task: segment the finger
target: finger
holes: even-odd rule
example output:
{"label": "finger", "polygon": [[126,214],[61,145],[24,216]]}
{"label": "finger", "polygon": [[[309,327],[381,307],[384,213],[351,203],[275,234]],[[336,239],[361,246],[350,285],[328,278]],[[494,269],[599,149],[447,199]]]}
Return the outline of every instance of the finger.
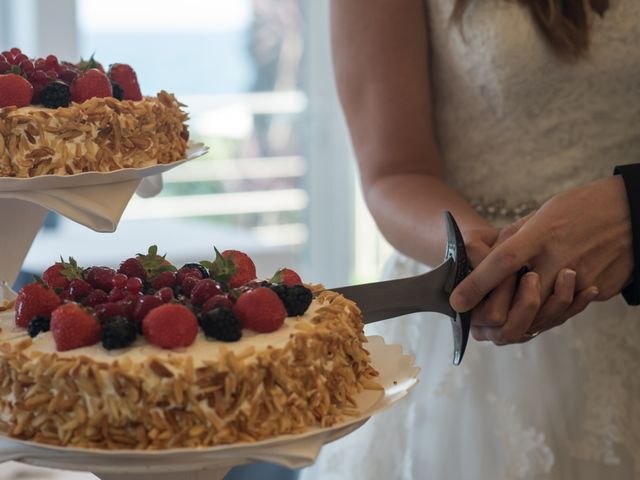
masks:
{"label": "finger", "polygon": [[475,310],[472,316],[472,325],[480,327],[484,326],[491,327],[500,327],[506,322],[509,309],[513,300],[513,296],[516,288],[516,278],[515,275],[508,278],[496,288],[482,305]]}
{"label": "finger", "polygon": [[491,339],[496,344],[501,345],[519,342],[525,333],[530,327],[534,321],[541,305],[540,296],[540,283],[538,275],[534,272],[530,272],[525,275],[521,281],[515,296],[512,307],[508,314],[507,322],[500,328],[495,330]]}
{"label": "finger", "polygon": [[487,293],[496,288],[504,279],[518,271],[523,265],[527,265],[537,252],[540,242],[522,228],[517,233],[495,248],[454,290],[450,297],[450,302],[455,311],[462,312],[468,311],[480,303]]}
{"label": "finger", "polygon": [[599,294],[598,288],[594,286],[580,291],[575,296],[574,300],[567,310],[560,316],[554,319],[550,319],[541,323],[536,322],[536,324],[531,326],[529,330],[530,335],[525,335],[522,340],[524,342],[528,342],[540,333],[551,329],[562,324],[574,316],[585,310],[590,303],[596,299]]}
{"label": "finger", "polygon": [[547,322],[548,320],[561,317],[573,302],[574,300],[576,280],[576,271],[569,269],[563,269],[556,277],[553,293],[544,303],[537,316],[534,328],[537,324]]}

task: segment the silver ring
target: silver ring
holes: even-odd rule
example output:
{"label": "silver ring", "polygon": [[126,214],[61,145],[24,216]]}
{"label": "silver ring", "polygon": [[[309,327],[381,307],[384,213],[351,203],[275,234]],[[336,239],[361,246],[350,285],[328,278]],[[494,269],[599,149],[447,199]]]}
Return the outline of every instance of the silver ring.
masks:
{"label": "silver ring", "polygon": [[526,331],[523,335],[525,338],[530,339],[537,337],[541,332],[542,331],[530,332]]}

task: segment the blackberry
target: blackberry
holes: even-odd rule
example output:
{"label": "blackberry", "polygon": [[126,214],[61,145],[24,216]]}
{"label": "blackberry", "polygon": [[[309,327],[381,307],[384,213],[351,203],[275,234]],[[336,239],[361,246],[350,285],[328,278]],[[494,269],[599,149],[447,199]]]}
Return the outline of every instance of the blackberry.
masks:
{"label": "blackberry", "polygon": [[115,98],[118,100],[123,100],[124,96],[124,91],[123,89],[117,82],[111,81],[113,96]]}
{"label": "blackberry", "polygon": [[204,266],[199,263],[187,263],[180,268],[180,270],[187,268],[190,269],[195,269],[199,271],[202,275],[202,279],[211,277],[210,276],[209,272]]}
{"label": "blackberry", "polygon": [[291,286],[284,284],[277,284],[270,287],[278,296],[284,305],[288,316],[294,316],[303,315],[311,303],[313,296],[312,291],[302,285],[295,285]]}
{"label": "blackberry", "polygon": [[232,310],[225,307],[220,307],[203,313],[199,317],[199,323],[206,336],[226,342],[234,342],[239,340],[242,335],[242,325]]}
{"label": "blackberry", "polygon": [[103,347],[108,350],[122,348],[126,347],[135,341],[137,333],[136,330],[136,326],[126,318],[121,316],[107,318],[102,324],[102,332],[101,339]]}
{"label": "blackberry", "polygon": [[67,107],[69,104],[71,99],[69,86],[63,82],[56,80],[57,81],[50,82],[39,95],[39,100],[46,108],[52,108]]}
{"label": "blackberry", "polygon": [[37,336],[40,332],[45,332],[50,330],[50,317],[46,316],[38,315],[33,317],[30,321],[28,325],[28,333],[32,338]]}

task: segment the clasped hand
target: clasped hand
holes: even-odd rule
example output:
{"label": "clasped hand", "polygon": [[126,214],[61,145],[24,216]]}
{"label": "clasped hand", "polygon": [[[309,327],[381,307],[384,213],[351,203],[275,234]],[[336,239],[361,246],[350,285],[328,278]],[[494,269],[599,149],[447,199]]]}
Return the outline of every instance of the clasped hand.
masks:
{"label": "clasped hand", "polygon": [[[633,268],[632,239],[628,205],[622,178],[612,176],[554,196],[530,215],[493,234],[486,232],[470,232],[467,244],[470,261],[475,267],[471,273],[452,293],[450,301],[454,309],[461,312],[472,310],[472,334],[476,340],[490,340],[499,345],[527,341],[541,332],[562,324],[586,308],[591,301],[605,301],[618,293],[630,280]],[[524,265],[529,272],[520,278],[516,275]]]}

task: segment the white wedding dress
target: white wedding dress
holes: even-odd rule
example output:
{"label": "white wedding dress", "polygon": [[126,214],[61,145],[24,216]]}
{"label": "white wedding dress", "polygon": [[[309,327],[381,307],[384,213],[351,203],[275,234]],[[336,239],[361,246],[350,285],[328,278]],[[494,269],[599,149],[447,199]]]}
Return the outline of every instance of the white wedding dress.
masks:
{"label": "white wedding dress", "polygon": [[[354,433],[323,448],[316,466],[302,472],[303,480],[394,480],[399,479],[470,480],[545,479],[615,480],[640,478],[640,308],[627,307],[620,297],[591,305],[584,313],[527,344],[502,347],[471,341],[461,366],[451,366],[452,337],[449,321],[433,314],[413,315],[369,326],[365,333],[383,335],[387,342],[403,344],[421,368],[420,383],[407,398]],[[546,200],[557,192],[610,175],[615,164],[640,162],[640,0],[613,0],[603,19],[593,14],[591,44],[588,57],[573,63],[556,59],[533,24],[528,10],[515,0],[476,0],[467,14],[462,32],[448,22],[453,0],[429,0],[425,6],[431,44],[431,65],[437,134],[449,182],[499,224],[521,211]],[[423,272],[427,268],[398,254],[389,262],[388,277],[405,277]]]}

